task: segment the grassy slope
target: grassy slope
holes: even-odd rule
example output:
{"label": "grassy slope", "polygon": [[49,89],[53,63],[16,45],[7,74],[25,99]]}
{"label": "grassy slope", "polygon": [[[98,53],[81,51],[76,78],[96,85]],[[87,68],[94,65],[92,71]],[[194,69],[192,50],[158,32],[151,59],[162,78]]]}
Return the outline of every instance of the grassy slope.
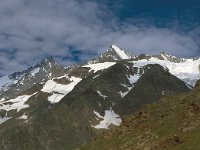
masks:
{"label": "grassy slope", "polygon": [[176,96],[167,97],[163,97],[156,103],[144,106],[138,111],[133,115],[124,118],[122,126],[111,132],[107,133],[95,140],[90,144],[84,146],[79,149],[84,150],[123,150],[155,150],[160,150],[164,149],[169,150],[200,150],[200,141],[199,143],[200,135],[200,86],[197,86],[192,92]]}

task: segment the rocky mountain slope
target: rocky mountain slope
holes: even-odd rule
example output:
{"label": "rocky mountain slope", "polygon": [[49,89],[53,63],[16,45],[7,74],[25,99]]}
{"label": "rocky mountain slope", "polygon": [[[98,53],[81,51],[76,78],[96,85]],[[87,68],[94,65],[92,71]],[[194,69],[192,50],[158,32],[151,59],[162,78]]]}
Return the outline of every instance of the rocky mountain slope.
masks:
{"label": "rocky mountain slope", "polygon": [[43,60],[34,66],[29,68],[23,72],[19,72],[0,78],[0,149],[7,150],[13,149],[18,150],[46,149],[51,150],[73,149],[87,143],[104,132],[111,132],[108,129],[114,128],[124,123],[123,118],[134,113],[143,105],[152,103],[158,101],[161,97],[174,95],[191,91],[195,83],[200,78],[199,69],[200,59],[191,59],[179,58],[163,53],[154,56],[142,55],[137,56],[123,50],[113,44],[107,51],[98,58],[90,61],[87,64],[64,67],[55,62],[52,57]]}
{"label": "rocky mountain slope", "polygon": [[200,79],[196,85],[194,90],[188,93],[183,94],[175,96],[164,96],[158,101],[156,103],[142,106],[134,115],[129,115],[124,118],[121,126],[110,132],[108,132],[103,135],[95,140],[90,144],[84,146],[79,149],[84,150],[97,150],[104,149],[109,150],[113,149],[120,150],[159,150],[181,150],[185,149],[198,150],[200,147],[199,139],[200,135],[200,93]]}

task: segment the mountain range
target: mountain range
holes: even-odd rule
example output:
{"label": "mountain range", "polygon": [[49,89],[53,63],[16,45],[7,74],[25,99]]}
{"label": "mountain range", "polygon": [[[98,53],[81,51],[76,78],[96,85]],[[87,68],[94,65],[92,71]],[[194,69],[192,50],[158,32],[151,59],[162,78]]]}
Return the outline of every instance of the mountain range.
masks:
{"label": "mountain range", "polygon": [[[165,103],[160,104],[160,99],[169,100],[175,107],[178,102],[175,97],[178,95],[189,95],[194,89],[196,81],[200,78],[200,58],[181,58],[170,55],[163,52],[157,55],[150,56],[145,54],[135,55],[120,48],[113,44],[112,46],[97,58],[90,60],[85,64],[77,64],[67,67],[58,64],[52,57],[46,58],[37,64],[21,72],[16,72],[10,75],[0,78],[0,149],[5,150],[63,150],[78,149],[83,145],[88,145],[92,148],[96,143],[92,146],[90,142],[101,137],[101,141],[105,141],[103,135],[107,135],[112,138],[116,131],[120,130],[120,133],[124,131],[122,136],[135,128],[136,125],[132,126],[132,120],[135,124],[133,115],[140,113],[140,109],[146,106],[159,108],[159,106],[165,108]],[[127,120],[128,117],[128,123],[129,128],[125,131],[124,130]],[[111,146],[103,149],[121,148]],[[98,143],[100,148],[104,143]],[[141,123],[136,120],[137,126]],[[151,128],[155,127],[159,124],[156,124]],[[137,135],[140,133],[137,129]],[[151,120],[155,119],[150,116]]]}

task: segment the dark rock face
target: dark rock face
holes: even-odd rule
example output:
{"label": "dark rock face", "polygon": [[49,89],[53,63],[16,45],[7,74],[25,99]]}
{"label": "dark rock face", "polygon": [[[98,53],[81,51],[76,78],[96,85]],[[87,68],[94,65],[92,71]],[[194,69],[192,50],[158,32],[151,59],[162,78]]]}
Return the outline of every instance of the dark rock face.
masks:
{"label": "dark rock face", "polygon": [[129,114],[133,112],[142,105],[154,102],[161,98],[161,96],[166,95],[173,95],[182,93],[187,92],[191,91],[190,90],[183,81],[172,75],[167,71],[169,70],[164,70],[164,68],[158,65],[148,65],[145,67],[149,67],[152,69],[148,69],[141,77],[134,86],[134,88],[128,93],[124,99],[121,104],[122,108],[127,108],[122,110],[123,111]]}
{"label": "dark rock face", "polygon": [[199,88],[200,86],[200,80],[198,80],[195,85],[195,88]]}

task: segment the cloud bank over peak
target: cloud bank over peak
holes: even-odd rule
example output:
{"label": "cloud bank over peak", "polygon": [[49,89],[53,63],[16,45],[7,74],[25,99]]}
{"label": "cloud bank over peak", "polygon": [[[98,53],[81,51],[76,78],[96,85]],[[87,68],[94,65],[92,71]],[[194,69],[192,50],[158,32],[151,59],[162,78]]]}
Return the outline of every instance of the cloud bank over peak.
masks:
{"label": "cloud bank over peak", "polygon": [[[77,0],[33,0],[1,0],[0,11],[0,75],[4,75],[12,73],[12,72],[22,70],[31,65],[48,56],[56,57],[59,61],[65,65],[71,64],[77,61],[81,62],[96,56],[104,51],[113,43],[136,54],[144,53],[153,54],[163,51],[179,56],[195,56],[199,54],[199,46],[200,42],[198,37],[200,30],[198,27],[194,28],[187,32],[183,32],[173,28],[159,28],[149,24],[133,24],[120,21],[107,6],[94,1],[87,0],[83,1]],[[74,50],[78,50],[78,53],[74,54]],[[76,60],[74,55],[79,58]]]}

